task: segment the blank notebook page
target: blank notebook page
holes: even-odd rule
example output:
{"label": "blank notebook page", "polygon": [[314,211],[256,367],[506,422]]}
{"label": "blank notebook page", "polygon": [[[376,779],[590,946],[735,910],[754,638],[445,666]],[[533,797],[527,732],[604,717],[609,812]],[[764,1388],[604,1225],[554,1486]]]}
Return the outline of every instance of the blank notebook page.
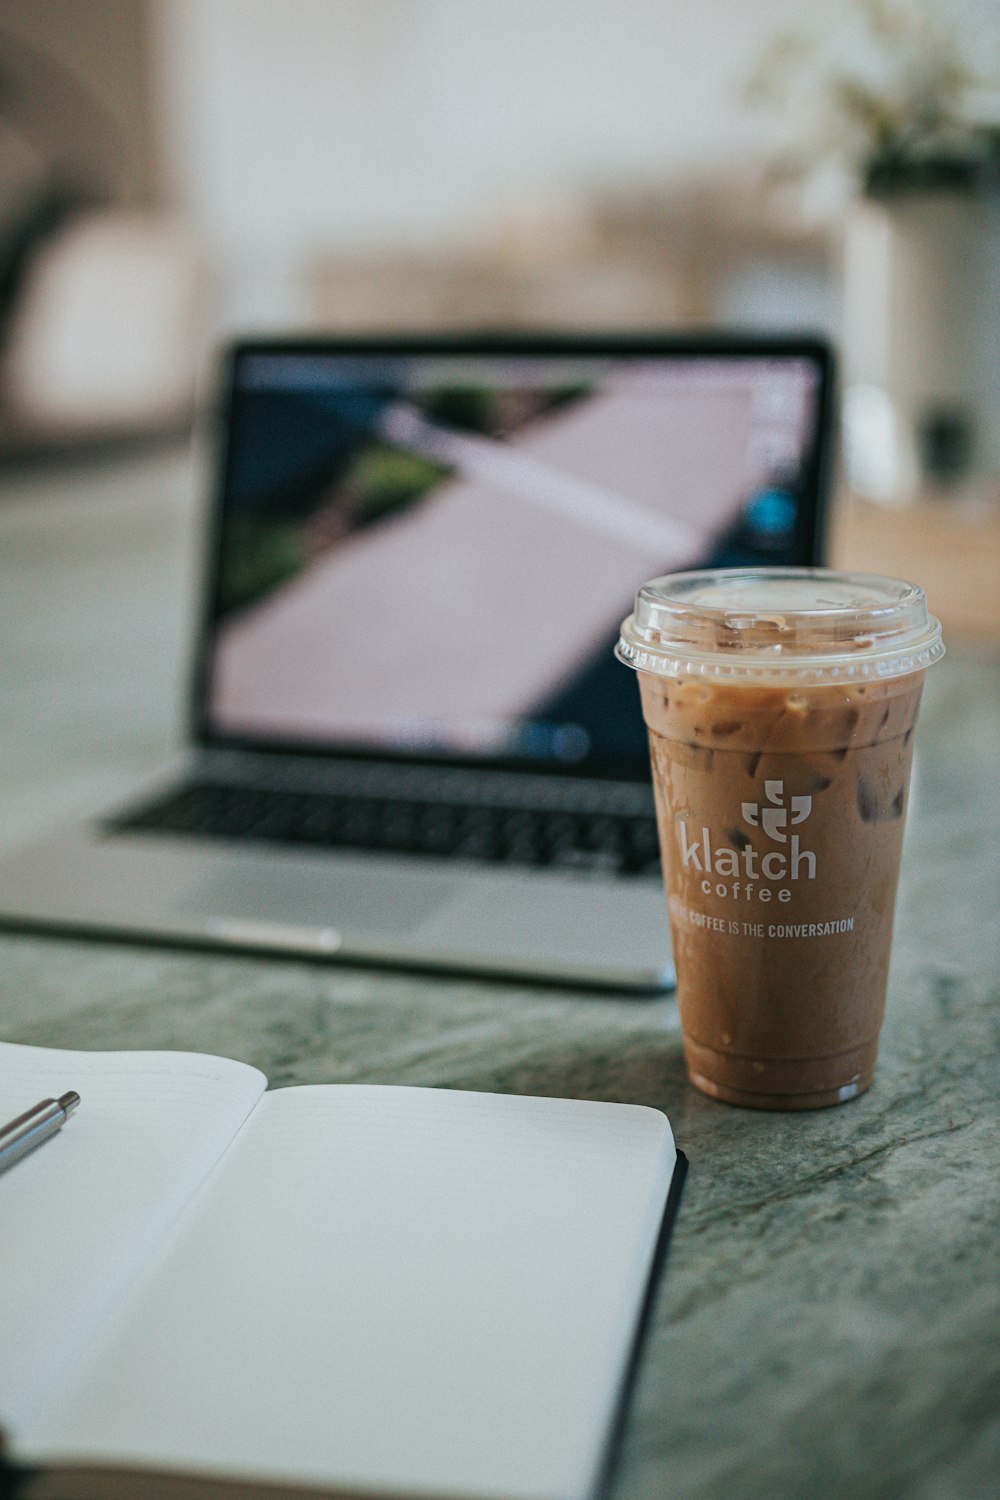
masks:
{"label": "blank notebook page", "polygon": [[257,1070],[230,1060],[185,1053],[81,1052],[0,1043],[0,1121],[5,1122],[45,1099],[73,1089],[81,1094],[80,1108],[57,1134],[0,1177],[0,1419],[13,1435],[29,1429],[54,1385],[79,1364],[128,1286],[192,1198],[263,1093],[267,1081]]}
{"label": "blank notebook page", "polygon": [[27,1453],[149,1464],[266,1479],[422,1493],[554,1500],[587,1493],[595,1477],[624,1368],[675,1161],[669,1124],[658,1111],[620,1105],[393,1087],[311,1086],[267,1094],[122,1308],[106,1341],[80,1370],[71,1392],[22,1438]]}

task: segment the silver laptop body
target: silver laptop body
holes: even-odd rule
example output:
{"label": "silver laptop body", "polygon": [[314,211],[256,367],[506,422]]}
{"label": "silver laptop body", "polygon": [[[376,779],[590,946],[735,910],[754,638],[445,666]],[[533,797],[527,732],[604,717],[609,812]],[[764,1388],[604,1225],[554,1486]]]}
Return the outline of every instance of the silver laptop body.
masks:
{"label": "silver laptop body", "polygon": [[193,749],[107,808],[0,862],[0,921],[12,927],[543,979],[652,992],[673,981],[645,739],[634,678],[611,657],[618,626],[646,578],[687,566],[817,562],[830,426],[829,353],[818,339],[477,337],[244,343],[229,350],[218,417],[218,451],[199,641],[193,668]]}

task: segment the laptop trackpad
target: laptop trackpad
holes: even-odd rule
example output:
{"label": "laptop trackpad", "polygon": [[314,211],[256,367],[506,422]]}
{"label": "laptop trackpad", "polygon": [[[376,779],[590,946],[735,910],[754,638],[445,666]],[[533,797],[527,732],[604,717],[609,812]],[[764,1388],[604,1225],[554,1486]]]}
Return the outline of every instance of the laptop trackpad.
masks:
{"label": "laptop trackpad", "polygon": [[457,892],[454,873],[416,872],[387,865],[384,871],[359,862],[357,868],[330,868],[329,863],[274,856],[268,858],[232,861],[224,871],[213,871],[190,884],[177,904],[188,914],[196,914],[225,935],[226,924],[257,924],[264,938],[268,927],[331,929],[344,934],[388,934],[409,932]]}

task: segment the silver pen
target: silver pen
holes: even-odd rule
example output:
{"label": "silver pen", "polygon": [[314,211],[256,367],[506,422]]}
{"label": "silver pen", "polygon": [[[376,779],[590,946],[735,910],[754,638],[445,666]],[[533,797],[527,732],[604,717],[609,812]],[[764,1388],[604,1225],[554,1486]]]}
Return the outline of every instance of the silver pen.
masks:
{"label": "silver pen", "polygon": [[57,1099],[45,1099],[0,1129],[0,1172],[4,1171],[57,1132],[80,1103],[80,1095],[74,1091],[68,1091]]}

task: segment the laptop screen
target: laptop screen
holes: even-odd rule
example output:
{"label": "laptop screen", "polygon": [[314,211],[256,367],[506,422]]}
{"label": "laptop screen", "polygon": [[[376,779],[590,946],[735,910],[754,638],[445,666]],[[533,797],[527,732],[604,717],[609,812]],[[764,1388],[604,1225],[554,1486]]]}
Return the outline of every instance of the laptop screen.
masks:
{"label": "laptop screen", "polygon": [[635,682],[611,652],[638,585],[660,573],[705,565],[792,564],[816,561],[818,493],[822,477],[827,361],[823,346],[803,341],[717,344],[542,340],[244,345],[234,353],[230,375],[225,463],[199,689],[201,738],[215,744],[384,756],[633,777],[647,774],[648,755]]}

